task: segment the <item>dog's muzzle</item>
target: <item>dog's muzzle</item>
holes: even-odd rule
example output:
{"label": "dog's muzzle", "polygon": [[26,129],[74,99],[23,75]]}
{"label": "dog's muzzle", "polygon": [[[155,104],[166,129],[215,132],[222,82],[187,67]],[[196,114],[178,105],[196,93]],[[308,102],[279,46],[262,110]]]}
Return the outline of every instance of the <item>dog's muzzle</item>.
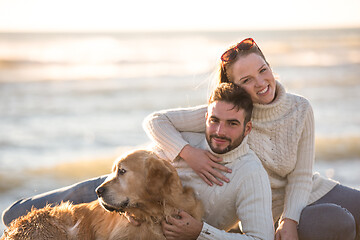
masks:
{"label": "dog's muzzle", "polygon": [[105,188],[101,186],[100,186],[98,187],[97,187],[95,191],[97,195],[99,198],[102,197],[105,192]]}
{"label": "dog's muzzle", "polygon": [[102,207],[106,209],[107,211],[114,212],[121,212],[121,213],[125,212],[126,206],[127,208],[130,202],[129,198],[122,202],[117,206],[111,205],[107,203],[102,199],[104,198],[99,198],[99,201]]}

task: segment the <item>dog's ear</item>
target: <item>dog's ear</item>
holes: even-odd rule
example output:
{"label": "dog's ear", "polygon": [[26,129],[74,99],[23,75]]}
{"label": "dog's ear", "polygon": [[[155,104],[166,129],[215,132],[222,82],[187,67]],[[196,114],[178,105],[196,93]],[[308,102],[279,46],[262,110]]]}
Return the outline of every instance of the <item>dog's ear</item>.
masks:
{"label": "dog's ear", "polygon": [[146,179],[146,188],[148,193],[153,197],[157,198],[161,198],[162,196],[162,191],[164,188],[164,186],[168,184],[171,179],[173,172],[169,166],[164,161],[166,160],[161,160],[154,156],[151,156],[148,160],[147,158],[146,166],[147,170]]}

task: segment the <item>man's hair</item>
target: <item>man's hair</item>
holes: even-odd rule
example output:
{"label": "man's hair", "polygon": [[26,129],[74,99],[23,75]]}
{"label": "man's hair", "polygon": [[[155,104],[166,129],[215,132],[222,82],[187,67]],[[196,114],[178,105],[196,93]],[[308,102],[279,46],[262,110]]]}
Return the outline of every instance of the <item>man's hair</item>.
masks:
{"label": "man's hair", "polygon": [[216,101],[225,101],[225,102],[233,104],[235,109],[236,108],[238,112],[241,109],[243,109],[245,113],[245,117],[244,126],[249,120],[250,122],[253,108],[253,103],[250,95],[241,87],[235,84],[231,83],[222,83],[217,86],[217,87],[212,93],[209,99],[208,104],[210,104]]}

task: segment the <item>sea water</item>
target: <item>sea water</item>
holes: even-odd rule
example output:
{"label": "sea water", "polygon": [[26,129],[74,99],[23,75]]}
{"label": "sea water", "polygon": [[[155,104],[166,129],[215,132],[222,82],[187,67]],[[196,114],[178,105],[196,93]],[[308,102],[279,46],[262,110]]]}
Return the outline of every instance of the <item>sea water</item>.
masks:
{"label": "sea water", "polygon": [[[110,172],[112,163],[117,156],[131,149],[148,145],[149,140],[142,128],[142,121],[151,112],[163,109],[205,104],[209,93],[209,83],[219,62],[219,58],[225,49],[246,37],[253,37],[261,48],[272,68],[288,91],[304,96],[311,102],[314,112],[316,127],[316,152],[315,171],[353,187],[360,188],[360,29],[340,29],[336,30],[318,30],[231,32],[171,32],[111,33],[0,33],[0,211],[19,198],[30,196]],[[5,227],[0,224],[0,231]]]}

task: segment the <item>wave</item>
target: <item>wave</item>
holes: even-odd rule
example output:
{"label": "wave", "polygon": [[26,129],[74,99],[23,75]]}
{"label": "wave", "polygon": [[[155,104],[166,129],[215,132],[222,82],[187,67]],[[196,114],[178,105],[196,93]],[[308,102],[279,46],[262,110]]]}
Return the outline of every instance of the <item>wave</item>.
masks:
{"label": "wave", "polygon": [[360,159],[360,136],[338,136],[336,137],[317,137],[315,143],[316,160],[329,161],[339,160],[352,159]]}
{"label": "wave", "polygon": [[[135,147],[121,147],[115,151],[116,152],[101,157],[85,159],[82,158],[64,162],[57,162],[51,165],[23,168],[12,168],[14,172],[10,173],[8,172],[0,171],[0,192],[10,187],[4,186],[8,184],[7,179],[12,178],[11,184],[18,185],[24,177],[27,178],[33,176],[45,176],[50,175],[54,178],[66,178],[79,180],[110,173],[112,168],[113,163],[117,157],[125,153],[134,149],[147,147],[149,143]],[[327,161],[343,161],[356,159],[360,159],[360,136],[338,136],[334,137],[317,137],[315,141],[315,152],[316,160]]]}
{"label": "wave", "polygon": [[[36,186],[39,179],[52,179],[51,181],[59,182],[64,182],[64,179],[67,184],[72,182],[76,182],[110,173],[112,168],[115,157],[109,157],[107,158],[102,158],[91,160],[81,160],[73,162],[60,163],[54,166],[38,167],[40,168],[32,169],[31,168],[20,170],[13,170],[11,173],[7,172],[0,172],[0,193],[10,192],[15,189],[25,189],[27,184],[31,181]],[[48,183],[50,186],[50,181]],[[43,185],[43,183],[39,185]]]}
{"label": "wave", "polygon": [[[110,173],[114,162],[117,156],[136,148],[142,148],[147,145],[132,147],[121,147],[116,150],[116,153],[97,158],[81,159],[75,159],[75,161],[58,163],[54,165],[34,168],[22,168],[14,166],[13,170],[3,171],[0,170],[0,212],[16,200],[27,196],[31,196],[82,181],[88,179]],[[315,169],[325,176],[330,177],[347,185],[359,188],[359,177],[357,169],[360,157],[360,136],[342,136],[338,137],[316,137],[316,156]],[[0,224],[0,232],[4,226]],[[21,164],[13,161],[12,164]]]}
{"label": "wave", "polygon": [[134,149],[143,148],[146,146],[140,145],[138,146],[126,146],[120,147],[111,153],[105,154],[99,157],[89,158],[68,159],[67,161],[48,164],[44,162],[43,166],[36,165],[36,167],[32,166],[24,167],[22,162],[12,162],[13,166],[7,168],[7,170],[0,169],[0,193],[7,192],[12,190],[21,188],[25,189],[28,184],[39,185],[39,186],[48,185],[41,182],[41,179],[47,179],[49,180],[48,184],[51,185],[51,182],[62,182],[67,185],[68,184],[111,173],[113,164],[117,157],[125,153],[133,150]]}
{"label": "wave", "polygon": [[[48,34],[24,33],[12,34],[0,33],[0,64],[1,76],[0,81],[19,81],[93,79],[141,77],[148,76],[174,76],[200,74],[211,72],[222,51],[240,36],[249,33],[233,31],[235,32],[192,32],[172,33],[102,34]],[[360,62],[359,55],[360,47],[359,43],[360,35],[360,29],[344,30],[320,31],[312,31],[256,32],[253,37],[258,41],[274,68],[296,68],[301,70],[305,67],[310,68],[337,67],[342,68],[342,64],[359,66]]]}
{"label": "wave", "polygon": [[82,160],[71,162],[61,163],[54,166],[40,167],[40,168],[28,170],[27,174],[40,176],[41,175],[44,176],[51,174],[52,177],[57,178],[80,179],[85,179],[93,177],[99,176],[110,173],[112,168],[113,163],[116,158],[115,156],[113,157],[108,157],[91,160]]}

